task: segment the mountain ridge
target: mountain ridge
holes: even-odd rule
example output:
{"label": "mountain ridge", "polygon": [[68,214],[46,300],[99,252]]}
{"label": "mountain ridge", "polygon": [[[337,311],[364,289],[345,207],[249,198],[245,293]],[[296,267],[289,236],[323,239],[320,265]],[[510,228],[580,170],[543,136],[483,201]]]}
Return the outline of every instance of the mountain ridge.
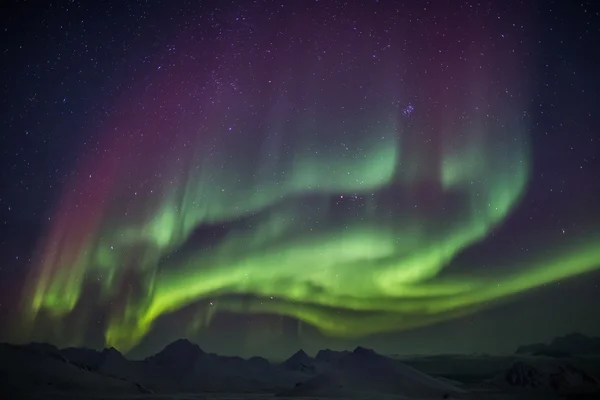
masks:
{"label": "mountain ridge", "polygon": [[[455,356],[426,357],[416,363],[411,359],[399,360],[360,346],[351,351],[320,350],[313,358],[301,348],[281,363],[273,363],[262,357],[245,358],[207,353],[197,344],[185,339],[180,339],[166,345],[162,350],[142,360],[131,360],[114,348],[97,349],[70,347],[60,349],[48,343],[33,343],[22,345],[0,344],[0,389],[7,387],[24,391],[97,392],[139,394],[208,393],[261,393],[289,397],[340,397],[358,394],[370,397],[383,395],[402,396],[406,399],[437,398],[466,398],[470,390],[452,368],[451,373],[457,380],[439,372],[439,368],[428,368],[427,365],[439,365],[447,360],[461,360]],[[570,360],[560,360],[550,357],[537,357],[527,354],[512,356],[514,362],[494,371],[495,377],[485,384],[501,390],[590,391],[598,389],[600,381],[584,367],[569,364]],[[560,338],[550,343],[570,343],[581,341],[582,334]],[[489,358],[478,358],[477,371]],[[473,366],[474,356],[464,356],[469,364]]]}
{"label": "mountain ridge", "polygon": [[569,334],[553,338],[549,343],[540,342],[526,345],[519,346],[514,353],[518,354],[526,354],[556,357],[565,357],[571,355],[600,355],[600,337],[591,337],[578,332],[574,332]]}

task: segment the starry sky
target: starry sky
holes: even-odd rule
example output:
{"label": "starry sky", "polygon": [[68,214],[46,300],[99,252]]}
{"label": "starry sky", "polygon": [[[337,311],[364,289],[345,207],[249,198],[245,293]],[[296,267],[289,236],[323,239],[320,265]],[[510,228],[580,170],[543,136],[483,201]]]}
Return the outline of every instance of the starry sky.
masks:
{"label": "starry sky", "polygon": [[600,7],[592,1],[337,1],[315,0],[82,2],[71,0],[31,7],[28,1],[15,2],[2,17],[2,68],[0,232],[0,315],[4,327],[0,339],[18,342],[44,340],[60,345],[112,346],[133,356],[147,354],[182,336],[218,353],[282,358],[301,347],[307,350],[367,346],[388,353],[511,352],[517,345],[575,331],[600,335],[596,304],[600,303],[600,115],[600,77],[590,56],[600,45]]}

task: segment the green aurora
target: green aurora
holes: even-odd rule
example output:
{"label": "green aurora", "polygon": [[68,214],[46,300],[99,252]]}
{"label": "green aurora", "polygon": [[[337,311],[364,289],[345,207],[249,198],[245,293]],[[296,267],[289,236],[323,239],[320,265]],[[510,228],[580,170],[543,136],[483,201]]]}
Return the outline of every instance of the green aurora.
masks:
{"label": "green aurora", "polygon": [[[183,89],[190,81],[176,83],[174,78],[155,83],[156,93],[139,94],[142,106],[132,106],[108,129],[97,154],[86,157],[68,185],[39,249],[37,262],[23,296],[24,326],[32,331],[42,314],[56,323],[48,329],[71,333],[70,344],[81,343],[87,313],[80,313],[80,325],[69,325],[69,316],[90,304],[105,310],[105,344],[127,352],[149,333],[159,317],[189,306],[197,306],[199,320],[189,322],[194,329],[204,329],[217,312],[277,314],[293,317],[333,336],[356,337],[431,324],[489,307],[493,302],[560,279],[588,272],[600,266],[598,237],[575,238],[566,249],[532,249],[528,257],[510,255],[490,262],[504,268],[466,273],[454,264],[461,252],[489,238],[518,205],[529,185],[531,154],[528,143],[529,118],[522,115],[527,98],[492,94],[483,81],[511,81],[510,90],[523,84],[521,78],[494,78],[492,70],[477,73],[474,65],[459,78],[464,86],[447,95],[455,108],[409,100],[389,61],[375,72],[370,65],[357,66],[324,83],[324,70],[291,60],[267,88],[255,84],[257,71],[244,72],[237,83],[245,92],[237,97],[214,88],[213,101],[184,98]],[[431,81],[420,96],[427,100],[444,82]],[[166,92],[160,99],[168,108],[157,118],[156,94]],[[100,288],[96,298],[85,300],[92,284]],[[264,98],[258,111],[249,105],[256,95]],[[181,112],[200,101],[198,113]],[[414,103],[414,112],[407,116],[401,108]]]}

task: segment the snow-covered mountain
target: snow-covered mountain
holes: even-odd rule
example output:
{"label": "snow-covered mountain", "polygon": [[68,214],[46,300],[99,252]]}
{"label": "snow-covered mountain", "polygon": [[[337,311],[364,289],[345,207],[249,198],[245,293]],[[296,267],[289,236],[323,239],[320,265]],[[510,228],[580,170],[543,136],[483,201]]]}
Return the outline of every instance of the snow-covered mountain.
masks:
{"label": "snow-covered mountain", "polygon": [[[510,393],[547,393],[552,395],[600,393],[599,380],[587,368],[595,361],[589,358],[569,359],[515,355],[512,367],[504,358],[496,362],[500,369],[475,383],[472,379],[474,368],[481,364],[482,375],[493,369],[493,358],[488,356],[450,357],[450,363],[440,361],[435,357],[425,357],[420,364],[417,359],[401,360],[384,356],[366,348],[358,347],[352,351],[320,350],[314,358],[300,350],[283,362],[275,364],[261,357],[246,358],[221,356],[203,351],[197,344],[183,339],[172,343],[156,354],[140,361],[129,360],[114,348],[99,350],[72,347],[60,350],[52,345],[37,343],[19,346],[0,344],[0,398],[27,398],[26,394],[33,393],[38,397],[57,392],[72,395],[91,393],[107,397],[148,395],[152,393],[169,396],[176,393],[248,393],[294,397],[324,398],[329,397],[355,398],[436,399],[450,398],[477,399],[481,389]],[[2,396],[6,393],[19,393],[18,397]],[[468,380],[461,380],[460,376],[470,376]]]}
{"label": "snow-covered mountain", "polygon": [[[104,374],[87,367],[71,361],[53,346],[42,344],[35,344],[20,346],[5,344],[0,344],[0,398],[25,398],[27,393],[77,392],[86,393],[90,392],[99,393],[117,393],[122,394],[151,393],[151,391],[138,382]],[[10,397],[4,397],[1,393],[10,394]]]}
{"label": "snow-covered mountain", "polygon": [[[461,389],[447,382],[434,378],[400,362],[376,353],[372,350],[358,347],[352,352],[339,352],[327,351],[319,357],[325,370],[313,378],[298,384],[293,389],[282,392],[280,396],[307,397],[339,397],[361,395],[387,395],[403,396],[407,398],[443,398],[465,392]],[[329,363],[329,369],[323,364]]]}

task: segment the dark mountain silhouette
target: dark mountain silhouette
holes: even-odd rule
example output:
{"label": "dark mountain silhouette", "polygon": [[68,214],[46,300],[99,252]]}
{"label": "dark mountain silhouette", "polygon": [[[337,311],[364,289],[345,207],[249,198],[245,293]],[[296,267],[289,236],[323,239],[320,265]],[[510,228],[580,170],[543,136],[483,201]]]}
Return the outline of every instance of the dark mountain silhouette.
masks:
{"label": "dark mountain silhouette", "polygon": [[[221,356],[203,351],[198,345],[186,340],[177,340],[156,354],[140,361],[130,360],[113,348],[99,350],[72,347],[60,350],[52,345],[37,343],[19,346],[0,343],[0,398],[27,398],[29,393],[37,399],[50,392],[67,393],[72,397],[85,398],[85,393],[95,393],[98,397],[131,396],[152,393],[168,396],[177,393],[266,393],[294,397],[348,397],[383,398],[391,395],[407,399],[440,398],[469,398],[469,385],[475,381],[461,381],[456,362],[462,362],[463,371],[473,371],[494,361],[488,357],[473,356],[450,358],[450,364],[447,357],[425,357],[420,364],[413,359],[406,359],[418,368],[363,347],[358,347],[352,351],[320,350],[314,359],[301,350],[280,364],[273,364],[261,357],[244,358]],[[496,373],[512,365],[499,358],[501,367],[477,382],[495,391],[531,390],[563,395],[573,393],[586,395],[599,389],[598,378],[586,371],[593,366],[593,359],[560,358],[521,356],[523,362],[516,363],[499,375]],[[457,379],[448,379],[448,373],[438,372],[443,365]],[[558,344],[578,342],[582,340],[576,336]],[[427,368],[434,376],[422,372],[420,368]],[[12,396],[2,396],[5,391]]]}
{"label": "dark mountain silhouette", "polygon": [[68,360],[80,366],[93,370],[100,370],[104,368],[109,368],[118,366],[120,364],[127,364],[128,361],[120,352],[113,348],[107,348],[100,351],[94,349],[70,347],[60,350],[60,353]]}
{"label": "dark mountain silhouette", "polygon": [[187,368],[191,367],[196,360],[206,354],[197,344],[192,343],[186,339],[180,339],[169,344],[162,350],[158,353],[145,359],[146,362],[152,363],[159,365],[183,367]]}
{"label": "dark mountain silhouette", "polygon": [[266,359],[262,357],[255,356],[248,359],[248,363],[252,368],[257,370],[258,371],[265,371],[270,370],[271,366],[270,362]]}
{"label": "dark mountain silhouette", "polygon": [[600,337],[589,337],[580,333],[573,333],[560,337],[554,338],[549,344],[539,343],[521,346],[516,351],[517,354],[526,354],[547,356],[556,357],[565,357],[571,355],[600,355]]}
{"label": "dark mountain silhouette", "polygon": [[327,349],[319,351],[315,357],[315,361],[321,363],[326,363],[333,364],[338,362],[341,358],[350,353],[351,352],[345,351],[335,351]]}
{"label": "dark mountain silhouette", "polygon": [[246,360],[239,357],[228,357],[204,352],[199,346],[184,339],[180,339],[168,345],[160,352],[136,364],[137,370],[143,381],[160,391],[178,391],[187,392],[206,391],[215,392],[226,391],[243,392],[268,390],[277,385],[273,383],[275,378],[271,364],[264,358],[256,357]]}
{"label": "dark mountain silhouette", "polygon": [[206,353],[196,344],[192,343],[186,339],[179,339],[169,344],[162,350],[156,354],[145,359],[142,367],[147,366],[154,369],[159,368],[164,371],[164,375],[174,379],[180,379],[186,375],[192,373],[195,365],[200,359],[206,357]]}
{"label": "dark mountain silhouette", "polygon": [[314,363],[315,360],[309,356],[301,349],[298,351],[288,359],[282,363],[283,367],[289,370],[298,371],[309,373],[314,373],[316,370]]}

